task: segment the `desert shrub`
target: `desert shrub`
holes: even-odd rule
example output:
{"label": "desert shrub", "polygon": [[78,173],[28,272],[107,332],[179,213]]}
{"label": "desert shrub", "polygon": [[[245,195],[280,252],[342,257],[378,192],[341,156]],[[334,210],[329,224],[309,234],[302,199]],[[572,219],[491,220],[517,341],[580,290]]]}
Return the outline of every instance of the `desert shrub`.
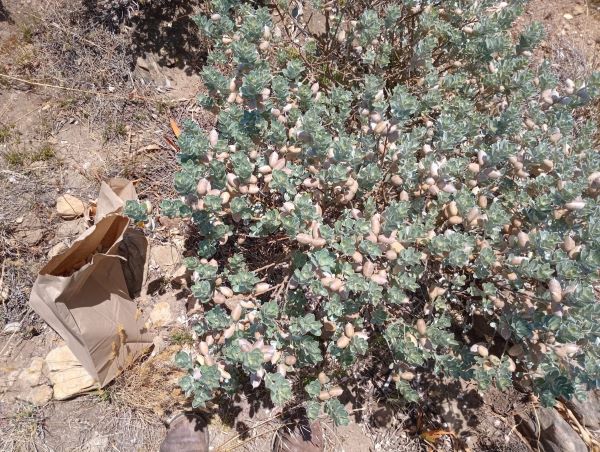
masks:
{"label": "desert shrub", "polygon": [[175,361],[189,372],[180,382],[198,408],[219,395],[235,394],[243,384],[265,385],[275,404],[304,403],[310,418],[323,411],[339,423],[347,422],[338,384],[358,363],[377,358],[382,373],[406,401],[418,401],[424,377],[461,378],[505,389],[516,380],[550,406],[557,397],[571,398],[599,382],[599,307],[593,288],[598,279],[600,224],[600,158],[592,138],[595,126],[577,117],[577,108],[589,101],[600,89],[600,75],[560,85],[547,62],[533,68],[530,52],[544,35],[540,25],[534,23],[513,39],[510,28],[521,11],[523,1],[425,1],[365,2],[277,1],[269,9],[246,1],[212,0],[210,15],[195,18],[203,35],[213,42],[202,76],[208,92],[198,102],[217,116],[215,129],[207,132],[188,120],[179,139],[181,169],[174,181],[181,198],[162,202],[162,214],[188,218],[198,232],[196,255],[185,260],[196,281],[191,288],[201,307],[194,324],[197,345],[177,355]]}

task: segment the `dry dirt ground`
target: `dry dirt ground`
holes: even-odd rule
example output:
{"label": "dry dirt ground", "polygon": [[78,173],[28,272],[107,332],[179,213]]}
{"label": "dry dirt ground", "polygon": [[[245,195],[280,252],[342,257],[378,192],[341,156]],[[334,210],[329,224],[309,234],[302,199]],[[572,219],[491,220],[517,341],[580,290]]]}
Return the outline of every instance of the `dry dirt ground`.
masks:
{"label": "dry dirt ground", "polygon": [[[159,199],[172,192],[171,182],[176,163],[170,119],[192,118],[207,126],[212,119],[195,106],[194,97],[202,88],[198,75],[205,53],[190,18],[201,2],[180,0],[156,1],[144,9],[117,10],[112,17],[100,17],[95,0],[0,0],[0,335],[0,450],[109,451],[156,450],[165,433],[164,423],[181,397],[175,386],[176,373],[169,363],[175,350],[191,339],[184,331],[187,294],[164,277],[174,271],[184,246],[183,229],[177,223],[161,220],[149,237],[153,248],[148,291],[138,302],[143,311],[157,315],[156,355],[137,364],[107,388],[65,401],[56,401],[43,394],[32,403],[34,388],[47,388],[46,369],[43,365],[33,388],[27,384],[24,371],[41,362],[49,351],[63,343],[26,305],[37,270],[48,260],[48,253],[69,244],[86,227],[84,219],[65,221],[56,214],[56,197],[67,192],[88,203],[96,197],[100,181],[117,175],[136,181],[139,195],[157,206]],[[459,449],[528,451],[538,447],[518,425],[530,411],[561,425],[563,436],[578,435],[569,425],[584,424],[581,435],[595,427],[593,421],[584,421],[577,407],[571,407],[576,419],[569,419],[569,411],[544,413],[526,396],[515,391],[478,393],[476,389],[467,385],[439,387],[436,397],[417,408],[348,401],[355,423],[342,429],[324,426],[327,449],[338,451],[406,451]],[[563,78],[579,79],[600,67],[600,1],[533,0],[518,26],[536,19],[546,24],[549,35],[536,56],[551,58]],[[257,400],[240,399],[235,406],[222,406],[211,422],[211,444],[214,450],[270,450],[280,415]]]}

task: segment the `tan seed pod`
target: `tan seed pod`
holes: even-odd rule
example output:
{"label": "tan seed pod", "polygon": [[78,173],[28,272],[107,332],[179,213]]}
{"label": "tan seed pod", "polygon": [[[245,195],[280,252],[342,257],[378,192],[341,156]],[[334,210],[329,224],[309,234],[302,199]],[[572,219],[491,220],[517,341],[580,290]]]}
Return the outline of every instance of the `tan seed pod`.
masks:
{"label": "tan seed pod", "polygon": [[563,242],[562,247],[564,251],[568,252],[574,249],[576,245],[576,243],[574,239],[570,236],[566,236]]}
{"label": "tan seed pod", "polygon": [[529,242],[529,238],[528,234],[522,231],[517,234],[517,239],[518,243],[521,248],[526,248]]}
{"label": "tan seed pod", "polygon": [[275,166],[279,160],[279,154],[275,151],[270,154],[268,162],[270,167],[275,167]]}
{"label": "tan seed pod", "polygon": [[476,222],[479,217],[481,213],[478,207],[472,207],[467,214],[467,222],[471,224]]}
{"label": "tan seed pod", "polygon": [[246,309],[255,309],[256,307],[256,306],[253,302],[245,300],[240,301],[240,303],[241,306]]}
{"label": "tan seed pod", "polygon": [[468,166],[468,170],[472,173],[476,174],[479,173],[480,169],[480,168],[479,164],[475,163],[470,163]]}
{"label": "tan seed pod", "polygon": [[284,361],[286,365],[290,366],[294,366],[296,363],[297,362],[297,358],[293,355],[287,355]]}
{"label": "tan seed pod", "polygon": [[338,348],[342,349],[346,348],[349,344],[351,339],[344,335],[343,335],[337,340],[336,344]]}
{"label": "tan seed pod", "polygon": [[321,384],[324,385],[328,383],[329,383],[330,379],[329,378],[324,372],[320,372],[318,375],[318,379]]}
{"label": "tan seed pod", "polygon": [[446,293],[446,289],[436,286],[432,287],[434,288],[429,289],[428,294],[431,301],[434,301],[437,297],[442,295]]}
{"label": "tan seed pod", "polygon": [[373,274],[370,278],[372,281],[379,285],[383,286],[387,284],[387,277],[386,275],[378,274]]}
{"label": "tan seed pod", "polygon": [[259,166],[258,172],[262,174],[268,174],[272,172],[272,167],[269,165],[264,165],[260,167]]}
{"label": "tan seed pod", "polygon": [[303,233],[299,233],[298,235],[297,233],[296,239],[299,243],[303,244],[308,245],[312,244],[313,240],[312,236],[309,234]]}
{"label": "tan seed pod", "polygon": [[321,391],[319,395],[318,396],[319,400],[324,401],[330,400],[331,396],[328,391]]}
{"label": "tan seed pod", "polygon": [[361,253],[359,251],[355,251],[352,255],[352,257],[353,261],[359,264],[361,264],[363,261],[363,257]]}
{"label": "tan seed pod", "polygon": [[226,302],[226,298],[223,294],[219,292],[215,292],[213,295],[213,302],[216,304],[223,304]]}
{"label": "tan seed pod", "polygon": [[331,397],[338,397],[342,395],[343,393],[343,389],[340,387],[335,387],[331,389],[328,392]]}
{"label": "tan seed pod", "polygon": [[477,347],[477,352],[480,356],[485,358],[486,357],[489,355],[489,351],[488,350],[485,346],[481,345],[480,345],[478,346]]}
{"label": "tan seed pod", "polygon": [[494,298],[493,303],[495,308],[499,309],[503,309],[505,305],[505,302],[502,300],[498,298]]}
{"label": "tan seed pod", "polygon": [[563,297],[563,293],[562,288],[559,282],[556,278],[552,278],[549,282],[548,284],[548,288],[553,302],[557,303],[561,302]]}
{"label": "tan seed pod", "polygon": [[566,209],[573,211],[574,210],[580,210],[584,208],[586,204],[584,201],[579,201],[581,200],[577,201],[573,201],[565,204]]}
{"label": "tan seed pod", "polygon": [[258,283],[254,288],[254,292],[258,295],[259,295],[266,292],[270,289],[271,286],[267,283]]}
{"label": "tan seed pod", "polygon": [[546,172],[550,172],[552,171],[554,167],[554,163],[553,161],[548,159],[544,159],[542,163],[542,167]]}
{"label": "tan seed pod", "polygon": [[211,189],[210,183],[207,178],[203,178],[198,182],[196,192],[197,190],[198,195],[203,196]]}
{"label": "tan seed pod", "polygon": [[342,289],[343,285],[343,283],[340,279],[336,278],[335,278],[331,284],[330,289],[334,292],[338,292]]}
{"label": "tan seed pod", "polygon": [[399,242],[398,241],[394,241],[390,246],[391,249],[397,253],[400,253],[403,249],[404,251],[404,246]]}
{"label": "tan seed pod", "polygon": [[396,186],[401,186],[403,183],[403,179],[398,175],[393,175],[390,180],[391,180],[392,184]]}
{"label": "tan seed pod", "polygon": [[335,279],[336,278],[330,277],[323,277],[325,278],[321,278],[321,282],[324,287],[329,288]]}
{"label": "tan seed pod", "polygon": [[453,216],[448,219],[449,224],[453,225],[457,225],[462,223],[463,222],[463,218],[459,216]]}
{"label": "tan seed pod", "polygon": [[458,209],[457,205],[455,201],[451,201],[448,205],[447,210],[448,208],[448,216],[450,217],[457,216],[458,214]]}
{"label": "tan seed pod", "polygon": [[201,354],[205,356],[209,356],[209,348],[207,342],[203,341],[202,340],[199,344],[199,349]]}
{"label": "tan seed pod", "polygon": [[281,363],[277,365],[277,372],[283,376],[285,377],[287,373],[287,367],[285,364]]}
{"label": "tan seed pod", "polygon": [[405,371],[400,373],[400,377],[402,380],[409,381],[413,380],[415,378],[415,374],[414,373],[409,371]]}
{"label": "tan seed pod", "polygon": [[224,330],[223,334],[223,338],[226,339],[227,339],[231,338],[234,334],[236,330],[236,326],[237,325],[233,324],[228,327],[228,328]]}
{"label": "tan seed pod", "polygon": [[233,290],[230,288],[226,286],[220,286],[218,289],[218,291],[226,297],[229,298],[233,296],[234,294]]}
{"label": "tan seed pod", "polygon": [[421,318],[417,320],[416,324],[416,328],[418,332],[421,336],[426,336],[427,331],[427,327],[426,323],[424,319]]}
{"label": "tan seed pod", "polygon": [[241,305],[237,304],[232,310],[230,316],[233,321],[236,322],[240,320],[242,312],[242,308]]}
{"label": "tan seed pod", "polygon": [[275,365],[280,359],[282,355],[281,351],[277,350],[273,355],[270,361],[272,365]]}
{"label": "tan seed pod", "polygon": [[371,230],[375,235],[379,235],[381,231],[381,218],[380,214],[374,214],[371,218]]}
{"label": "tan seed pod", "polygon": [[393,250],[389,249],[391,250],[386,251],[385,256],[387,260],[392,261],[396,260],[398,258],[398,254]]}
{"label": "tan seed pod", "polygon": [[351,323],[347,323],[344,328],[344,333],[348,338],[352,338],[354,336],[355,332],[354,327]]}
{"label": "tan seed pod", "polygon": [[365,277],[370,277],[373,275],[374,271],[374,265],[371,261],[367,260],[363,263],[363,267],[362,272]]}

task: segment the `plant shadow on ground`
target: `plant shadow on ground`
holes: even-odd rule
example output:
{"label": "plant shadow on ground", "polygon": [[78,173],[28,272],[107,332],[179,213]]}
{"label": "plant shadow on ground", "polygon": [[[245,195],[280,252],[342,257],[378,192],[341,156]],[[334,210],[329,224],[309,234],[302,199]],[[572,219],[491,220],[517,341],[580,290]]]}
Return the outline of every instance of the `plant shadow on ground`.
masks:
{"label": "plant shadow on ground", "polygon": [[7,22],[11,23],[13,22],[8,11],[1,0],[0,1],[0,22],[6,21]]}
{"label": "plant shadow on ground", "polygon": [[206,51],[197,27],[193,20],[202,2],[195,0],[173,0],[167,1],[161,0],[147,3],[137,9],[124,7],[112,11],[112,16],[108,17],[105,6],[98,0],[83,0],[90,22],[96,22],[100,21],[107,25],[118,28],[120,21],[132,27],[132,51],[134,58],[141,57],[151,53],[159,56],[157,63],[167,67],[174,67],[185,70],[186,74],[190,75],[200,70],[205,62]]}

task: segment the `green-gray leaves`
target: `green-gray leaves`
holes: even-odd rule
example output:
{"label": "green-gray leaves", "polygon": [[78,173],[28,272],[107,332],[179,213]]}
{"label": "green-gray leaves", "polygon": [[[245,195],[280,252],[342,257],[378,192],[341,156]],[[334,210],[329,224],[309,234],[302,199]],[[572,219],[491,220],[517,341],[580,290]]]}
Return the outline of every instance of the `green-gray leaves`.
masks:
{"label": "green-gray leaves", "polygon": [[312,334],[316,336],[320,336],[322,326],[321,322],[317,321],[314,314],[310,313],[301,318],[293,319],[291,324],[289,328],[291,333],[294,335]]}
{"label": "green-gray leaves", "polygon": [[325,403],[325,411],[332,419],[336,425],[341,426],[349,424],[349,419],[348,414],[346,410],[339,400],[335,399],[331,399]]}
{"label": "green-gray leaves", "polygon": [[[328,5],[332,33],[316,35],[299,9],[279,5],[284,18],[273,25],[270,10],[250,2],[211,0],[208,16],[195,19],[210,47],[202,77],[206,91],[198,101],[217,118],[208,132],[189,120],[177,140],[180,169],[173,179],[178,198],[161,202],[161,215],[180,217],[193,228],[193,257],[185,261],[195,280],[190,289],[199,309],[192,322],[200,355],[178,354],[175,361],[188,372],[180,384],[198,407],[216,395],[217,387],[230,394],[248,377],[255,388],[264,382],[277,405],[295,399],[313,420],[324,412],[340,425],[349,421],[346,411],[329,391],[339,394],[338,381],[315,380],[321,370],[333,380],[353,373],[362,357],[381,352],[382,369],[393,368],[398,395],[410,403],[421,397],[414,376],[469,378],[483,386],[508,387],[514,379],[526,378],[545,404],[596,386],[600,359],[592,346],[600,333],[594,293],[600,264],[600,178],[594,126],[573,113],[600,92],[600,75],[574,81],[559,78],[550,63],[530,65],[530,52],[543,36],[539,25],[530,25],[514,41],[511,30],[522,0],[503,8],[489,8],[488,2],[460,2],[462,10],[432,2],[425,7],[414,2],[394,2],[378,7]],[[473,318],[485,322],[489,331],[473,351],[465,338],[472,338]],[[124,211],[136,221],[154,225],[141,203],[128,203]],[[315,11],[325,7],[323,2],[312,2]]]}
{"label": "green-gray leaves", "polygon": [[290,382],[284,378],[281,374],[276,373],[274,374],[268,374],[265,378],[265,384],[267,388],[270,392],[271,398],[274,404],[281,406],[292,399],[292,395],[291,386]]}

